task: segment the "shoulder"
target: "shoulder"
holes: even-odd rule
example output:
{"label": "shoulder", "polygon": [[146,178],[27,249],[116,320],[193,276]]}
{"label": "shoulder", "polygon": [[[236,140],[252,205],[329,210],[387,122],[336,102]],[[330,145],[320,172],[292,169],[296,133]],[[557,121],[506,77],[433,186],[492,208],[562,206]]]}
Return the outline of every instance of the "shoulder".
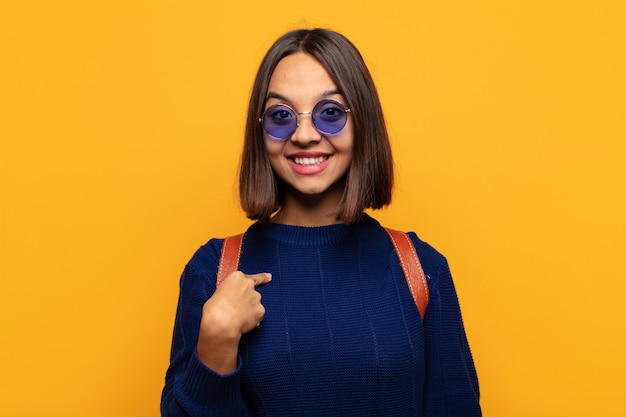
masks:
{"label": "shoulder", "polygon": [[222,249],[226,238],[239,235],[247,237],[258,235],[263,226],[257,223],[253,223],[247,230],[234,233],[224,237],[215,237],[211,238],[197,249],[188,262],[185,267],[185,270],[197,274],[202,275],[209,274],[213,275],[216,273],[219,263]]}
{"label": "shoulder", "polygon": [[431,300],[435,293],[445,287],[453,286],[452,274],[446,257],[431,245],[419,238],[415,232],[407,232],[415,246],[417,254],[427,279],[429,287],[431,291]]}
{"label": "shoulder", "polygon": [[[448,263],[444,255],[426,241],[421,239],[416,232],[412,231],[404,232],[409,236],[416,250],[420,262],[425,273],[433,277],[437,276],[439,269]],[[393,247],[389,235],[384,231],[385,227],[376,220],[366,215],[364,222],[366,231],[363,233],[367,235],[367,239],[371,239],[378,244],[385,244],[383,241],[389,242],[389,247],[391,251]]]}
{"label": "shoulder", "polygon": [[188,273],[192,273],[198,275],[214,274],[219,263],[220,255],[224,240],[224,238],[212,238],[197,249],[188,262],[185,267],[185,271]]}
{"label": "shoulder", "polygon": [[447,262],[446,257],[435,248],[425,241],[420,238],[415,232],[411,231],[406,233],[411,239],[415,247],[418,254],[420,261],[423,265],[425,270],[427,265],[431,269],[437,269]]}

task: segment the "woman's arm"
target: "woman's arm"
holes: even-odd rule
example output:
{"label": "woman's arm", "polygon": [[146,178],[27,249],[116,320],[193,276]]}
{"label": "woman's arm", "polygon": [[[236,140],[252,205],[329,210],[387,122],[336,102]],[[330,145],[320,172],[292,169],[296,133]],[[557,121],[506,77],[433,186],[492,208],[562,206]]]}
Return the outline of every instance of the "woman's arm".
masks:
{"label": "woman's arm", "polygon": [[237,272],[230,275],[215,292],[215,278],[219,256],[219,246],[214,253],[205,246],[198,251],[186,267],[180,281],[180,291],[173,336],[170,365],[166,375],[166,384],[162,394],[161,414],[168,417],[189,416],[199,417],[220,415],[248,416],[247,407],[240,389],[240,362],[237,355],[237,347],[242,334],[254,328],[263,318],[264,310],[260,302],[260,296],[254,287],[269,281],[270,277],[265,274],[247,275]]}
{"label": "woman's arm", "polygon": [[447,260],[438,252],[411,232],[409,235],[412,239],[427,277],[430,293],[430,297],[423,323],[425,343],[425,379],[423,399],[423,417],[477,417],[482,415],[479,400],[479,386],[476,372],[462,320],[460,306]]}
{"label": "woman's arm", "polygon": [[424,322],[426,365],[426,375],[424,393],[424,417],[477,417],[482,415],[479,403],[479,386],[476,372],[463,324],[457,295],[447,261],[443,257],[430,283],[430,300]]}

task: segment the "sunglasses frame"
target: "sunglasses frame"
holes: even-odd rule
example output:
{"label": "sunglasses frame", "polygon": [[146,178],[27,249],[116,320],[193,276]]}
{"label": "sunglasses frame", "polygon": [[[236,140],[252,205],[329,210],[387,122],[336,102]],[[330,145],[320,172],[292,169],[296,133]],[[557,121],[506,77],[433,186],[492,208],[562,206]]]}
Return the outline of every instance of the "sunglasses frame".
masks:
{"label": "sunglasses frame", "polygon": [[[347,123],[348,118],[347,114],[352,112],[350,108],[346,108],[343,104],[336,100],[332,99],[323,99],[316,103],[311,111],[298,112],[287,104],[276,104],[271,106],[264,110],[263,115],[258,119],[264,131],[272,138],[280,140],[286,140],[291,137],[300,125],[298,116],[307,114],[311,115],[313,125],[317,131],[324,135],[335,135],[342,131]],[[266,130],[264,122],[267,112],[275,106],[282,106],[288,109],[295,115],[296,125],[294,129],[286,137],[276,137]],[[313,113],[318,106],[323,103],[330,103],[338,105],[341,108],[343,108],[343,112],[346,116],[343,126],[340,129],[333,133],[329,132],[325,132],[318,127],[313,116]]]}

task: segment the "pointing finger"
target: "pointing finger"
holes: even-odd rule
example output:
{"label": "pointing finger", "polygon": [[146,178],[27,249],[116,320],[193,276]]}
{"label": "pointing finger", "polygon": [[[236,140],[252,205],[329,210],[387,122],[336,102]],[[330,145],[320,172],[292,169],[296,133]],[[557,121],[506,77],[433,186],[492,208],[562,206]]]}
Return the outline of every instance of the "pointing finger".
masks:
{"label": "pointing finger", "polygon": [[249,275],[247,276],[254,281],[255,287],[258,286],[265,284],[271,281],[272,277],[273,276],[269,273],[261,273],[257,274]]}

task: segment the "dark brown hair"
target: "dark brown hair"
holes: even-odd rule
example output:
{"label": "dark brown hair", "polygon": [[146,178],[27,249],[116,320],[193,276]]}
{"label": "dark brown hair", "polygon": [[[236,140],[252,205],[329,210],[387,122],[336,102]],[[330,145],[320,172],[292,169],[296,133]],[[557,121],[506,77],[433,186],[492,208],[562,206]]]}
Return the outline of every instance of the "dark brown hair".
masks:
{"label": "dark brown hair", "polygon": [[303,29],[289,32],[278,39],[270,48],[261,63],[254,82],[248,109],[244,143],[240,167],[239,191],[242,208],[250,219],[267,222],[272,214],[280,208],[284,195],[283,185],[273,172],[266,151],[259,119],[264,109],[268,85],[273,72],[279,61],[286,56],[301,52],[311,55],[323,65],[337,86],[339,92],[345,99],[353,117],[354,139],[352,160],[347,174],[344,192],[336,213],[337,220],[348,223],[358,220],[366,208],[378,209],[390,204],[393,185],[393,165],[389,140],[376,87],[360,53],[350,41],[339,33],[325,29]]}

